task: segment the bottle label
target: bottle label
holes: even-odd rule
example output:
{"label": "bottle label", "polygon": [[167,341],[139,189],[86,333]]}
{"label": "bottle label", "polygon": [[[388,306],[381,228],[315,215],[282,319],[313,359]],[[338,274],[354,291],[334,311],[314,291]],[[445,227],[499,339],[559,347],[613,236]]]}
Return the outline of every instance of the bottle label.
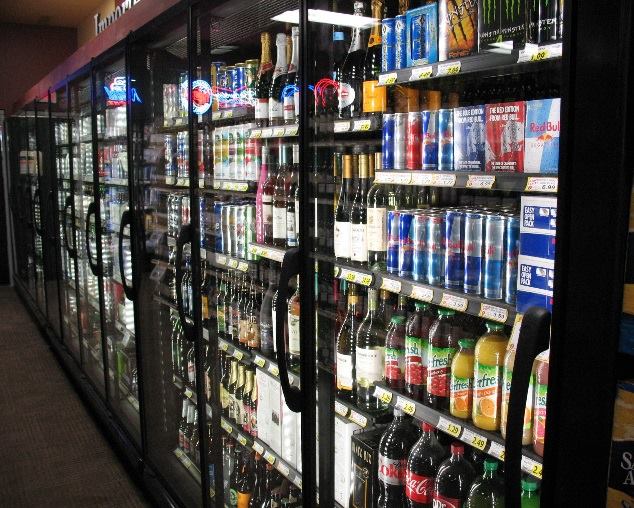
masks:
{"label": "bottle label", "polygon": [[469,416],[471,409],[471,405],[473,385],[473,378],[465,378],[454,376],[452,372],[450,379],[450,410],[452,414],[456,416],[460,415]]}
{"label": "bottle label", "polygon": [[250,433],[250,424],[252,416],[253,409],[250,405],[246,404],[244,405],[245,409],[244,416],[242,424],[243,429],[246,433]]}
{"label": "bottle label", "polygon": [[351,253],[350,258],[354,261],[363,262],[367,262],[368,258],[367,238],[366,229],[366,224],[351,224]]}
{"label": "bottle label", "polygon": [[344,258],[346,259],[350,257],[351,237],[350,239],[351,230],[351,226],[350,222],[335,221],[334,247],[335,257],[340,258]]}
{"label": "bottle label", "polygon": [[378,478],[380,482],[389,485],[402,486],[404,482],[407,460],[406,458],[400,459],[391,459],[379,453],[378,464]]}
{"label": "bottle label", "polygon": [[445,348],[432,346],[428,365],[427,382],[427,388],[430,394],[437,396],[445,397],[449,396],[449,374],[451,362],[456,351],[454,348]]}
{"label": "bottle label", "polygon": [[368,250],[372,252],[385,252],[387,249],[386,239],[387,225],[387,212],[385,208],[367,208],[367,238]]}
{"label": "bottle label", "polygon": [[251,497],[251,493],[249,492],[244,493],[242,492],[238,492],[237,497],[237,508],[248,508]]}
{"label": "bottle label", "polygon": [[253,407],[250,413],[250,432],[251,436],[256,437],[257,437],[257,412]]}
{"label": "bottle label", "polygon": [[248,347],[254,349],[259,349],[260,345],[260,337],[259,328],[256,316],[251,316],[248,321],[247,342]]}
{"label": "bottle label", "polygon": [[286,238],[287,219],[286,214],[286,208],[277,207],[273,207],[273,238],[276,239],[285,240]]}
{"label": "bottle label", "polygon": [[534,436],[533,438],[535,442],[544,443],[546,424],[546,409],[548,384],[541,384],[537,383],[535,386],[534,409],[534,413],[533,417],[534,423]]}
{"label": "bottle label", "polygon": [[384,377],[389,380],[393,380],[397,381],[403,379],[404,361],[405,353],[404,349],[401,348],[385,347],[385,362]]}
{"label": "bottle label", "polygon": [[295,230],[296,223],[295,212],[287,210],[286,217],[286,241],[289,248],[298,246],[297,245],[296,228]]}
{"label": "bottle label", "polygon": [[229,394],[226,388],[222,385],[220,387],[220,397],[222,408],[223,410],[229,408],[230,401],[229,396]]}
{"label": "bottle label", "polygon": [[378,87],[378,80],[363,81],[363,112],[369,113],[378,112],[384,112],[386,108],[386,87],[382,86]]}
{"label": "bottle label", "polygon": [[193,385],[195,382],[196,373],[195,366],[195,362],[191,361],[193,362],[188,362],[188,377],[189,383]]}
{"label": "bottle label", "polygon": [[358,385],[365,388],[369,387],[382,379],[384,360],[384,347],[362,348],[356,347],[356,372]]}
{"label": "bottle label", "polygon": [[255,105],[255,119],[262,120],[268,120],[269,116],[269,102],[268,98],[258,98]]}
{"label": "bottle label", "polygon": [[295,107],[294,94],[288,94],[287,91],[283,101],[283,117],[285,121],[291,122],[295,120]]}
{"label": "bottle label", "polygon": [[426,347],[423,349],[428,343],[421,338],[413,336],[406,336],[405,341],[405,382],[411,385],[424,386],[427,375],[427,362]]}
{"label": "bottle label", "polygon": [[352,390],[354,382],[353,375],[353,363],[352,356],[339,353],[337,353],[336,367],[337,367],[336,375],[337,387],[340,390]]}
{"label": "bottle label", "polygon": [[419,475],[408,469],[406,469],[405,478],[405,492],[407,498],[416,503],[427,504],[431,502],[434,488],[434,477],[428,477]]}
{"label": "bottle label", "polygon": [[269,97],[269,119],[283,119],[283,102],[279,101]]}
{"label": "bottle label", "polygon": [[339,109],[341,110],[348,107],[354,103],[355,97],[355,91],[353,87],[349,84],[340,82],[339,87],[338,93]]}
{"label": "bottle label", "polygon": [[271,225],[273,221],[273,214],[272,197],[269,195],[263,195],[262,204],[263,202],[262,209],[262,218],[264,226]]}
{"label": "bottle label", "polygon": [[296,355],[300,354],[300,317],[295,315],[288,312],[288,326],[289,348],[289,353]]}
{"label": "bottle label", "polygon": [[238,494],[236,489],[232,488],[230,490],[230,506],[233,507],[237,507],[238,499]]}
{"label": "bottle label", "polygon": [[248,341],[248,334],[249,324],[248,320],[243,318],[244,319],[240,319],[239,324],[239,343],[243,345],[247,345]]}
{"label": "bottle label", "polygon": [[273,327],[270,323],[266,323],[260,319],[260,342],[262,350],[267,353],[271,351],[273,347]]}
{"label": "bottle label", "polygon": [[202,309],[202,319],[206,321],[209,317],[208,300],[208,296],[204,294],[201,297],[201,301],[202,301],[201,305]]}
{"label": "bottle label", "polygon": [[294,111],[295,119],[299,118],[300,114],[300,109],[299,96],[300,98],[299,88],[297,88],[294,93],[293,95]]}
{"label": "bottle label", "polygon": [[501,384],[502,379],[501,374],[502,369],[496,365],[485,365],[476,361],[474,372],[474,392],[473,396],[474,414],[487,418],[494,419],[499,418],[499,411],[501,400],[502,388]]}
{"label": "bottle label", "polygon": [[217,329],[219,334],[221,334],[225,332],[225,319],[224,306],[219,306],[216,311]]}
{"label": "bottle label", "polygon": [[433,508],[462,508],[462,502],[460,499],[450,498],[443,496],[436,491],[434,491],[433,496]]}
{"label": "bottle label", "polygon": [[184,444],[185,437],[184,439],[184,432],[181,430],[179,430],[178,440],[179,442],[179,447],[182,449],[184,449],[185,445]]}

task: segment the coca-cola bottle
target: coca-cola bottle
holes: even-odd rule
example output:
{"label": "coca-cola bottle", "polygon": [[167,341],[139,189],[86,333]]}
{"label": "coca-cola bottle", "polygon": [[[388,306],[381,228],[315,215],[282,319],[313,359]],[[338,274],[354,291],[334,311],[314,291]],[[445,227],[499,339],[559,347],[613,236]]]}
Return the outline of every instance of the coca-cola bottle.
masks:
{"label": "coca-cola bottle", "polygon": [[402,508],[405,504],[405,492],[404,485],[406,465],[409,449],[417,437],[416,429],[411,424],[411,418],[407,416],[400,410],[394,408],[394,418],[381,437],[379,444],[378,473],[379,487],[378,508]]}
{"label": "coca-cola bottle", "polygon": [[475,471],[469,462],[464,458],[464,445],[458,442],[454,442],[451,446],[451,457],[445,460],[439,467],[434,486],[433,501],[434,508],[460,508],[462,504],[467,498],[470,486],[475,476]]}
{"label": "coca-cola bottle", "polygon": [[440,443],[436,437],[433,425],[422,421],[421,428],[423,432],[421,436],[411,449],[408,457],[405,476],[405,492],[409,508],[432,508],[434,481],[439,467],[446,454],[445,448]]}

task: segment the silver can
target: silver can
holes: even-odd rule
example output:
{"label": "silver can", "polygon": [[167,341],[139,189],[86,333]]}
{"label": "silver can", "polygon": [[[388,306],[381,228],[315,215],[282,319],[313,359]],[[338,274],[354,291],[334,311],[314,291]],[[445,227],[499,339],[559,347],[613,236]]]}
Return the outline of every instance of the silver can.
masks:
{"label": "silver can", "polygon": [[255,205],[251,204],[246,205],[245,220],[245,225],[244,232],[246,247],[246,260],[257,260],[259,257],[249,252],[249,245],[256,241],[255,225],[256,226],[255,218],[256,210]]}
{"label": "silver can", "polygon": [[232,247],[231,246],[231,232],[230,234],[231,227],[230,222],[231,222],[230,218],[232,214],[231,209],[233,205],[224,205],[221,210],[221,220],[222,242],[222,252],[230,256]]}
{"label": "silver can", "polygon": [[239,205],[234,205],[230,207],[229,222],[229,226],[230,244],[231,248],[229,254],[229,255],[233,257],[237,257],[238,248],[237,241],[237,234],[238,212]]}
{"label": "silver can", "polygon": [[406,137],[407,113],[394,113],[394,127],[393,150],[393,169],[398,170],[402,170],[406,169]]}
{"label": "silver can", "polygon": [[247,247],[245,237],[246,211],[246,205],[242,205],[235,206],[235,221],[236,243],[236,247],[234,256],[241,259],[246,259]]}

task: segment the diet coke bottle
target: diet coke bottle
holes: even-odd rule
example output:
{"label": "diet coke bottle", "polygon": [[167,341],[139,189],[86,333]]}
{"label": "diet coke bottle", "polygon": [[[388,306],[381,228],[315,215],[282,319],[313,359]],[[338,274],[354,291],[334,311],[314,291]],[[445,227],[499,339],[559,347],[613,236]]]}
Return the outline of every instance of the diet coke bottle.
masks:
{"label": "diet coke bottle", "polygon": [[409,508],[432,508],[434,481],[439,467],[446,454],[445,448],[439,442],[434,432],[434,427],[426,422],[422,422],[421,427],[423,432],[420,438],[411,449],[407,462],[405,477],[405,492]]}
{"label": "diet coke bottle", "polygon": [[467,499],[470,487],[475,477],[475,472],[472,466],[464,457],[464,446],[458,442],[454,442],[451,446],[451,457],[445,460],[439,467],[434,486],[433,503],[433,508],[458,508],[462,507],[462,503]]}
{"label": "diet coke bottle", "polygon": [[417,437],[416,429],[411,424],[411,419],[400,410],[394,408],[394,418],[381,437],[379,444],[378,474],[379,486],[378,508],[402,508],[405,504],[405,495],[404,482],[408,451]]}

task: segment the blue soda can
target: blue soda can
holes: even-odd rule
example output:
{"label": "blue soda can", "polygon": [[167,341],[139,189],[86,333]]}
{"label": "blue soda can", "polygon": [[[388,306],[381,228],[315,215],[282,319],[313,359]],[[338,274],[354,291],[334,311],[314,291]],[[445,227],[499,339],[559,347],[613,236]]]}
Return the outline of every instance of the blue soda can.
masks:
{"label": "blue soda can", "polygon": [[504,254],[505,217],[496,214],[486,215],[485,224],[484,267],[483,272],[483,296],[488,299],[501,300],[503,296]]}
{"label": "blue soda can", "polygon": [[406,130],[408,113],[393,113],[394,121],[394,128],[393,147],[392,151],[393,155],[393,167],[391,168],[401,170],[407,169],[406,164],[406,141],[407,128]]}
{"label": "blue soda can", "polygon": [[440,109],[438,112],[438,136],[439,140],[438,151],[438,169],[442,171],[453,171],[453,109]]}
{"label": "blue soda can", "polygon": [[464,212],[456,210],[447,210],[445,214],[445,287],[452,289],[461,289],[463,285],[464,273]]}
{"label": "blue soda can", "polygon": [[445,219],[444,215],[438,214],[431,214],[427,216],[426,227],[427,270],[427,283],[433,285],[442,285],[444,274],[444,265],[445,255],[444,251],[445,245],[444,239],[445,227]]}
{"label": "blue soda can", "polygon": [[246,72],[246,65],[243,63],[238,63],[235,67],[233,84],[234,104],[237,106],[244,104],[244,98],[247,87]]}
{"label": "blue soda can", "polygon": [[387,72],[395,69],[396,48],[395,29],[395,18],[386,18],[382,20],[382,51],[381,72]]}
{"label": "blue soda can", "polygon": [[235,72],[235,66],[226,66],[225,79],[224,102],[226,108],[230,108],[233,107],[233,102],[232,104],[234,85],[233,87]]}
{"label": "blue soda can", "polygon": [[407,67],[406,61],[407,51],[407,40],[406,15],[400,15],[395,17],[395,69],[402,69]]}
{"label": "blue soda can", "polygon": [[383,117],[382,140],[382,169],[394,169],[394,114],[384,114]]}
{"label": "blue soda can", "polygon": [[519,217],[514,215],[506,216],[505,244],[504,249],[504,265],[505,269],[504,290],[504,299],[507,304],[515,304],[516,300],[518,263],[519,241]]}
{"label": "blue soda can", "polygon": [[482,275],[483,239],[483,214],[475,212],[465,212],[464,245],[464,293],[480,295],[482,290]]}
{"label": "blue soda can", "polygon": [[421,153],[422,166],[424,170],[438,170],[438,111],[421,111],[422,121],[421,123],[422,129],[421,139],[422,141],[422,155]]}
{"label": "blue soda can", "polygon": [[422,281],[426,280],[427,271],[426,226],[427,217],[425,213],[418,213],[414,215],[412,227],[413,252],[412,257],[412,278],[417,281]]}
{"label": "blue soda can", "polygon": [[411,24],[411,61],[429,61],[430,47],[430,25],[427,13],[422,13],[419,15],[413,17]]}
{"label": "blue soda can", "polygon": [[395,210],[389,210],[387,217],[387,247],[386,268],[389,273],[398,273],[399,269],[399,234],[400,212]]}
{"label": "blue soda can", "polygon": [[400,277],[412,277],[413,238],[412,234],[413,212],[400,212],[399,227],[398,273]]}
{"label": "blue soda can", "polygon": [[215,237],[215,250],[218,254],[223,252],[223,233],[222,220],[223,208],[225,203],[221,201],[215,201],[214,206],[213,229]]}

